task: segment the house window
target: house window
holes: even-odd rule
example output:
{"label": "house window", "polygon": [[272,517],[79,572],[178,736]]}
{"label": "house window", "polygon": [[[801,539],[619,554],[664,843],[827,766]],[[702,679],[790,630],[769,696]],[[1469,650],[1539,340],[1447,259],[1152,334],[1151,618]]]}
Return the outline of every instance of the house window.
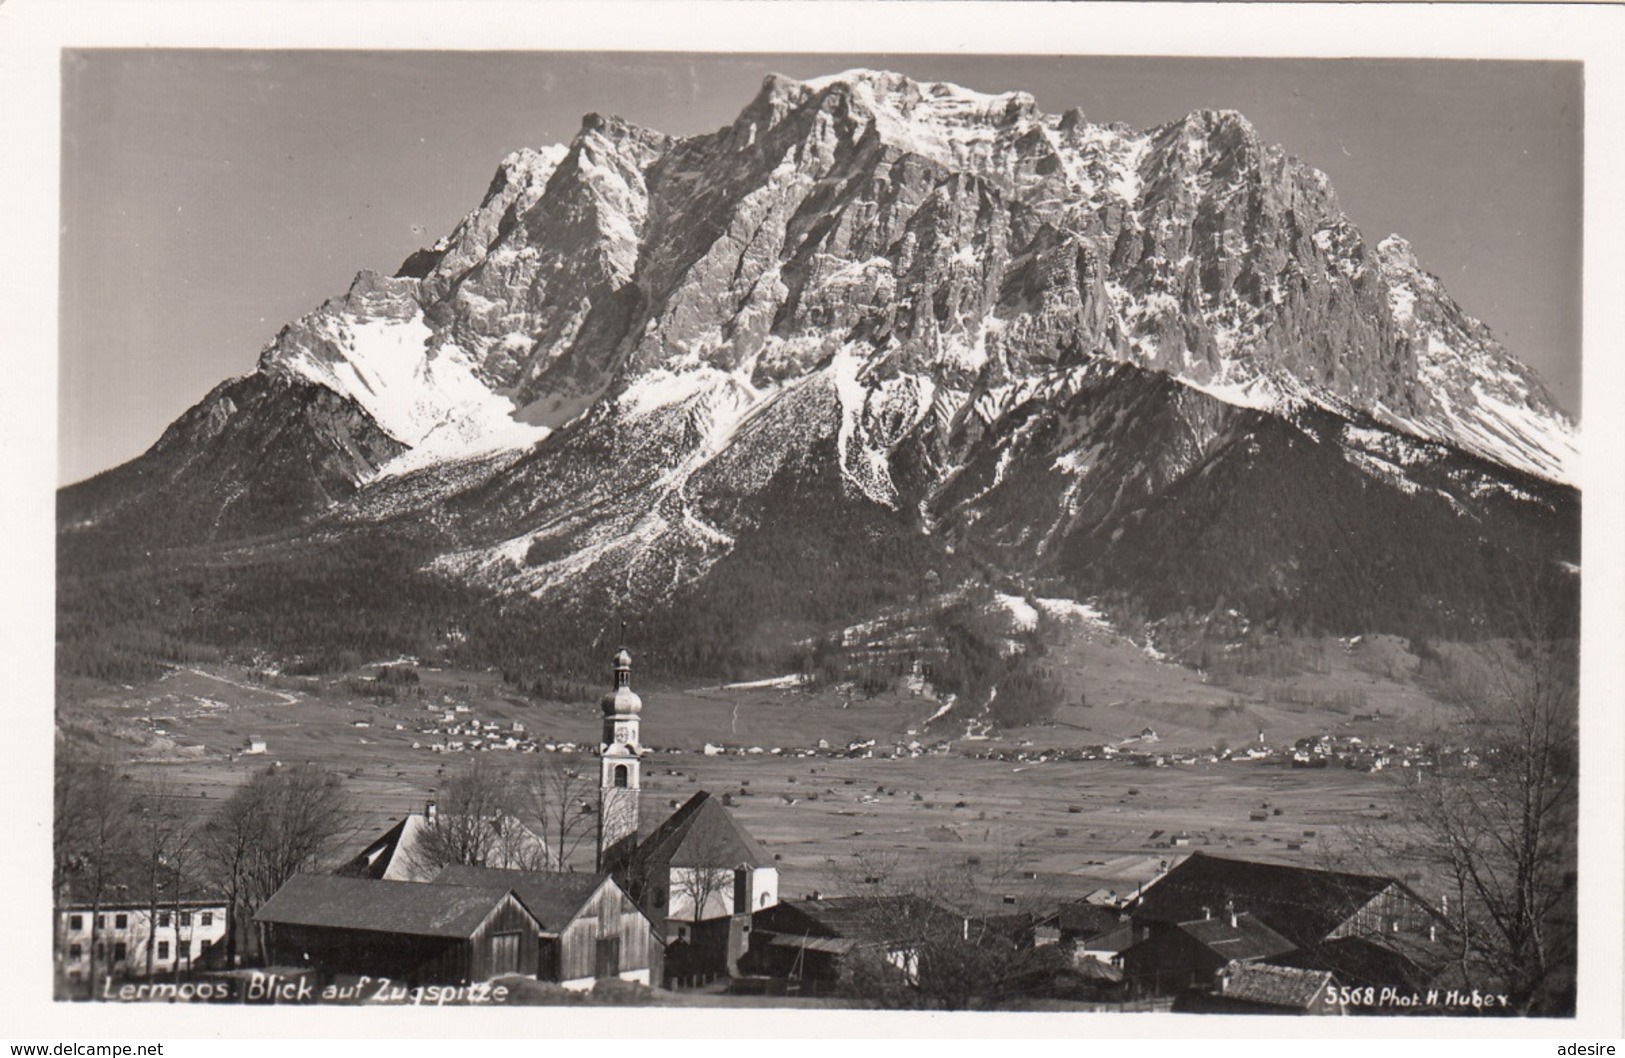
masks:
{"label": "house window", "polygon": [[71,961],[79,961],[83,956],[83,950],[80,944],[70,944],[68,956]]}
{"label": "house window", "polygon": [[212,926],[213,922],[213,916],[212,912],[201,912],[201,926],[206,927]]}
{"label": "house window", "polygon": [[168,960],[170,953],[170,943],[167,941],[159,941],[157,944],[157,958],[161,960]]}
{"label": "house window", "polygon": [[179,926],[191,926],[191,912],[187,911],[179,912]]}
{"label": "house window", "polygon": [[107,924],[106,921],[106,917],[103,913],[96,915],[96,928],[101,929],[105,929]]}
{"label": "house window", "polygon": [[69,916],[69,929],[75,931],[79,931],[83,929],[83,916],[77,914]]}
{"label": "house window", "polygon": [[159,912],[157,924],[160,928],[165,928],[171,926],[171,912]]}
{"label": "house window", "polygon": [[120,941],[114,943],[113,958],[114,962],[121,962],[127,960],[127,947],[125,942]]}
{"label": "house window", "polygon": [[123,913],[115,915],[115,928],[122,930],[127,928],[128,924],[128,915]]}

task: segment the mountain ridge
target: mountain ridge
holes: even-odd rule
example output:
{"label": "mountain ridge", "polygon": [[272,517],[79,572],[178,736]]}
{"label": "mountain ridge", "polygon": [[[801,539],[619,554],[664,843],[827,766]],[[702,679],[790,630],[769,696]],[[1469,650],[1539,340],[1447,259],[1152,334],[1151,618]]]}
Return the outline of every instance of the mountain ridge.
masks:
{"label": "mountain ridge", "polygon": [[[250,376],[222,384],[138,460],[60,494],[62,539],[103,533],[111,547],[134,519],[142,543],[226,543],[259,533],[407,533],[428,549],[412,572],[570,611],[688,597],[759,532],[788,533],[784,502],[821,525],[835,512],[912,536],[946,571],[972,552],[995,578],[1063,577],[1078,593],[1141,593],[1162,609],[1205,606],[1219,585],[1251,606],[1350,631],[1363,620],[1426,625],[1429,606],[1474,624],[1493,603],[1487,557],[1453,590],[1380,539],[1398,523],[1417,534],[1415,554],[1487,551],[1578,561],[1578,496],[1570,486],[1576,429],[1538,380],[1455,303],[1397,236],[1370,246],[1340,208],[1327,176],[1266,143],[1240,113],[1206,110],[1146,131],[1039,112],[1027,93],[992,95],[871,70],[802,81],[771,75],[731,125],[683,140],[591,113],[570,144],[510,153],[476,206],[439,242],[410,256],[392,277],[363,271],[348,291],[280,330]],[[1196,527],[1209,520],[1231,548],[1260,517],[1236,506],[1248,494],[1267,520],[1298,527],[1320,554],[1280,538],[1216,576]],[[1369,557],[1411,577],[1362,589],[1357,571]],[[1327,580],[1344,584],[1348,608],[1312,602]],[[850,554],[866,570],[887,550],[873,538]],[[255,416],[240,410],[237,392],[259,394]],[[1343,514],[1315,514],[1316,488]]]}

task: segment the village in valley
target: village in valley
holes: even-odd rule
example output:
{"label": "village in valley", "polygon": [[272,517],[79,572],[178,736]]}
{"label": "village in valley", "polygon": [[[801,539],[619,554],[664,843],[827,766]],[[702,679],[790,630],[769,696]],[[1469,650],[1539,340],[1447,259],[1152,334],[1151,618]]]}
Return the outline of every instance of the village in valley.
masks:
{"label": "village in valley", "polygon": [[403,657],[347,679],[348,699],[318,700],[315,683],[260,670],[178,669],[139,696],[119,695],[111,731],[148,747],[128,770],[74,751],[59,755],[58,790],[70,826],[109,826],[100,808],[123,796],[128,822],[106,836],[130,855],[60,864],[56,983],[60,999],[246,1002],[625,1003],[1369,1014],[1480,1012],[1515,1000],[1490,989],[1444,878],[1408,854],[1411,840],[1395,819],[1409,775],[1477,768],[1475,751],[1419,738],[1380,714],[1294,714],[1278,730],[1193,748],[1188,728],[1167,735],[1123,717],[1110,739],[1074,723],[1070,740],[1047,738],[1044,724],[1005,738],[976,723],[931,724],[943,711],[913,666],[894,695],[856,702],[849,686],[820,695],[804,675],[647,694],[632,690],[632,656],[622,648],[599,705],[533,702],[491,682]]}

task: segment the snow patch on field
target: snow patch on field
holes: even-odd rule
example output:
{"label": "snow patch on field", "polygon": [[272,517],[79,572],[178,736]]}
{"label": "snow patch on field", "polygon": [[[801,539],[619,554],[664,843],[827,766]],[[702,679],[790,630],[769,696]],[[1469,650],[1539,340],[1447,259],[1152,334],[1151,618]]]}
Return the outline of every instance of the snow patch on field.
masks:
{"label": "snow patch on field", "polygon": [[724,684],[722,689],[733,690],[772,689],[785,689],[797,687],[809,682],[810,678],[807,674],[793,674],[783,676],[757,680]]}

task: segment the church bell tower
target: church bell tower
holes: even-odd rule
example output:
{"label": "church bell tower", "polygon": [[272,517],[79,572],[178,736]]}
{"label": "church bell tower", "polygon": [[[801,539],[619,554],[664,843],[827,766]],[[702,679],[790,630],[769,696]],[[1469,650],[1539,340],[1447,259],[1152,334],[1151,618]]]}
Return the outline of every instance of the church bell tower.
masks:
{"label": "church bell tower", "polygon": [[613,871],[623,865],[635,848],[639,826],[641,789],[639,732],[641,700],[630,688],[631,657],[623,646],[614,657],[613,689],[602,698],[600,705],[604,720],[600,748],[601,770],[597,870],[604,872]]}

